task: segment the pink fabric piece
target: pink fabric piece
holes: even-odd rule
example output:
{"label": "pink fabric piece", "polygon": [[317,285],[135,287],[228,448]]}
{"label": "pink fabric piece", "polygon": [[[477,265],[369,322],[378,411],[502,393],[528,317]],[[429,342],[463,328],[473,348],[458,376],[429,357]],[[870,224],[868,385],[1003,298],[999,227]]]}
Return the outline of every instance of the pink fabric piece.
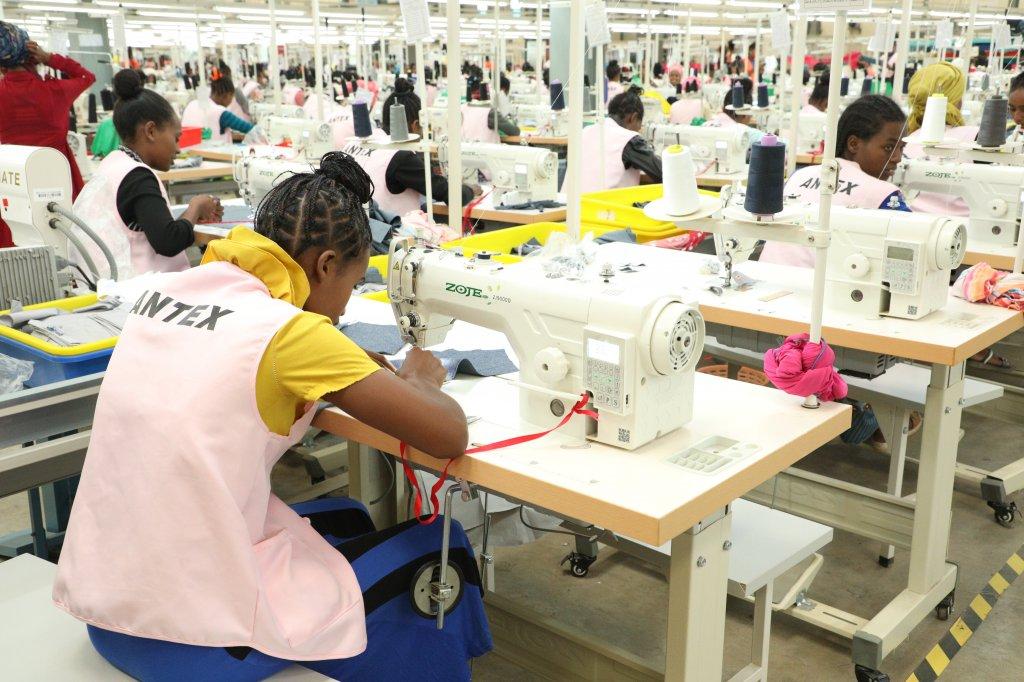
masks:
{"label": "pink fabric piece", "polygon": [[685,251],[691,251],[703,241],[707,237],[708,233],[699,231],[692,231],[684,234],[666,238],[650,242],[650,245],[662,248]]}
{"label": "pink fabric piece", "polygon": [[982,302],[1019,311],[1024,310],[1024,275],[1008,273],[994,269],[989,264],[982,262],[971,267],[961,273],[952,289],[953,294],[972,302]]}
{"label": "pink fabric piece", "polygon": [[781,347],[767,351],[764,357],[764,371],[774,385],[789,394],[805,397],[813,394],[823,401],[832,401],[845,398],[848,391],[847,384],[834,368],[835,352],[823,341],[819,344],[809,343],[809,334],[804,333],[788,337]]}

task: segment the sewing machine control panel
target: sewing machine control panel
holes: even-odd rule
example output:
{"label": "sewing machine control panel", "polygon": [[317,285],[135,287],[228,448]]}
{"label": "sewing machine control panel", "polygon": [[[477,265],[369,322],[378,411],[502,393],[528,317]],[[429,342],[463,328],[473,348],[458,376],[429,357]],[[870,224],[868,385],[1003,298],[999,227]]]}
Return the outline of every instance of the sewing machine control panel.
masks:
{"label": "sewing machine control panel", "polygon": [[585,339],[586,361],[586,385],[593,396],[593,405],[600,409],[604,409],[621,414],[626,412],[626,403],[624,379],[626,355],[626,340],[606,335],[588,335]]}
{"label": "sewing machine control panel", "polygon": [[906,242],[886,240],[884,244],[884,277],[891,293],[914,295],[918,294],[919,278],[919,272],[923,263],[922,245]]}

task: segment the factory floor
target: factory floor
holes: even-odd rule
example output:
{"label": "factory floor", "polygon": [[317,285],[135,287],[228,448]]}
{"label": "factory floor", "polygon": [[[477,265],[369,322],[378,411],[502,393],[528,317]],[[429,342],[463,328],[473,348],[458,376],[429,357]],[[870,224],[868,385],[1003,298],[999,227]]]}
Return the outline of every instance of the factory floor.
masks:
{"label": "factory floor", "polygon": [[[570,578],[558,564],[569,549],[570,537],[551,534],[531,545],[495,550],[497,592],[529,604],[535,610],[623,647],[659,668],[664,658],[666,580],[647,564],[605,548],[585,579]],[[887,569],[877,565],[878,544],[839,531],[824,552],[826,561],[808,597],[863,616],[873,615],[906,585],[907,553],[898,553],[895,564]],[[955,617],[1013,553],[1024,544],[1024,520],[1007,529],[998,525],[972,485],[958,483],[954,496],[949,559],[960,566]],[[1024,679],[1024,651],[1020,617],[1024,610],[1024,577],[1006,591],[987,620],[946,669],[943,680]],[[773,618],[769,677],[773,682],[853,680],[848,643],[780,614]],[[970,414],[964,416],[965,437],[960,446],[960,461],[987,468],[997,468],[1023,452],[1024,422],[1013,424]],[[888,460],[868,450],[832,443],[804,460],[800,466],[818,472],[827,472],[880,489],[885,485]],[[881,666],[894,682],[905,680],[954,621],[942,622],[929,616]],[[730,676],[749,662],[752,608],[731,598],[728,607],[724,670]],[[492,653],[474,662],[474,679],[483,682],[526,682],[542,679]],[[0,499],[0,535],[27,526],[26,495]],[[293,488],[302,477],[302,469],[280,465],[275,472],[275,488]],[[916,467],[908,463],[907,493],[913,490]],[[911,440],[911,453],[916,452],[918,439]]]}

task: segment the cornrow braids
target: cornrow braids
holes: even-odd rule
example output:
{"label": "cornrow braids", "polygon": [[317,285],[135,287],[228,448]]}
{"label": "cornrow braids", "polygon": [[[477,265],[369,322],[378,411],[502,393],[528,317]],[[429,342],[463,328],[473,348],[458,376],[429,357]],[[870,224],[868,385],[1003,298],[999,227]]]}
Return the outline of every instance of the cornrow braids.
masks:
{"label": "cornrow braids", "polygon": [[255,215],[255,231],[275,242],[295,259],[309,248],[335,248],[344,262],[359,257],[371,246],[371,236],[367,214],[363,207],[372,197],[374,186],[368,175],[350,155],[336,151],[325,154],[320,161],[320,167],[309,173],[296,173],[277,184],[260,202]]}
{"label": "cornrow braids", "polygon": [[848,140],[852,135],[866,141],[879,132],[884,123],[893,122],[904,124],[906,116],[898,104],[887,96],[881,95],[864,95],[856,100],[844,110],[838,122],[835,155],[840,158],[846,157]]}

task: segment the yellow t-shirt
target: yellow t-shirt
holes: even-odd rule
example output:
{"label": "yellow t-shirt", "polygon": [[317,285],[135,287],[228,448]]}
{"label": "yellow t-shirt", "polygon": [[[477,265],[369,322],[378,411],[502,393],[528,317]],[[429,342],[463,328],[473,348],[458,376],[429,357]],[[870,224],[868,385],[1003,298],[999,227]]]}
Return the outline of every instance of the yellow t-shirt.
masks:
{"label": "yellow t-shirt", "polygon": [[[366,353],[332,325],[328,318],[314,313],[300,311],[280,329],[267,346],[258,368],[255,389],[259,412],[268,428],[275,433],[286,435],[307,404],[329,393],[343,389],[365,378],[380,368]],[[232,230],[227,238],[210,242],[202,263],[223,261],[232,263],[257,277],[266,284],[272,296],[301,308],[310,294],[308,280],[300,266],[274,242],[246,228],[239,227]]]}

